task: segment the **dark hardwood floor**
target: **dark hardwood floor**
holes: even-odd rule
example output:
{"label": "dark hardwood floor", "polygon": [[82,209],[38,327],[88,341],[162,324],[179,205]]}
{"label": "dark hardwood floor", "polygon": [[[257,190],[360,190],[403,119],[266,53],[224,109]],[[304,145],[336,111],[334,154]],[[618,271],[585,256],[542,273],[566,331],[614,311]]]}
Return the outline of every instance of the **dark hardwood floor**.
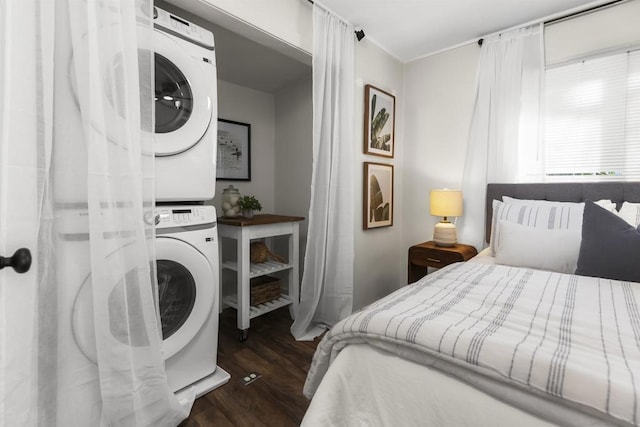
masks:
{"label": "dark hardwood floor", "polygon": [[[288,308],[284,307],[256,318],[252,319],[248,339],[242,343],[239,339],[239,332],[236,326],[236,310],[228,308],[220,315],[220,330],[218,350],[218,365],[232,375],[228,383],[196,400],[189,418],[181,423],[179,427],[216,426],[299,426],[309,403],[302,393],[303,386],[313,353],[319,341],[319,337],[313,342],[297,342],[288,331],[292,323]],[[247,385],[241,379],[251,372],[257,372],[262,377]]]}

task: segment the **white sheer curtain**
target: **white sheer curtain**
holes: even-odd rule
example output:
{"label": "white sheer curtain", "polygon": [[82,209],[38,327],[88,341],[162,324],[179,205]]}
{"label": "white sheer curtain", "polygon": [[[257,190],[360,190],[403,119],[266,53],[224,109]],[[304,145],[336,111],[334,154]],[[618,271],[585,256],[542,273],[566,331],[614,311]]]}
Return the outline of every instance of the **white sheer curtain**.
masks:
{"label": "white sheer curtain", "polygon": [[355,157],[353,136],[354,110],[354,28],[316,4],[313,9],[313,165],[309,227],[299,305],[291,332],[297,340],[311,340],[324,330],[352,312],[353,287],[354,231],[354,201],[353,166]]}
{"label": "white sheer curtain", "polygon": [[0,122],[2,130],[0,157],[0,248],[4,255],[23,245],[30,247],[34,259],[30,272],[20,275],[5,268],[0,274],[0,426],[175,426],[188,415],[192,401],[182,408],[167,385],[161,349],[162,340],[157,311],[153,221],[143,221],[153,215],[153,72],[151,0],[27,0],[0,3]]}
{"label": "white sheer curtain", "polygon": [[464,213],[457,223],[461,241],[479,248],[485,247],[484,227],[486,184],[492,182],[519,182],[534,179],[536,164],[530,160],[539,156],[539,110],[542,78],[544,69],[543,42],[543,23],[485,38],[482,45],[476,81],[476,95],[464,167],[462,187],[464,199]]}

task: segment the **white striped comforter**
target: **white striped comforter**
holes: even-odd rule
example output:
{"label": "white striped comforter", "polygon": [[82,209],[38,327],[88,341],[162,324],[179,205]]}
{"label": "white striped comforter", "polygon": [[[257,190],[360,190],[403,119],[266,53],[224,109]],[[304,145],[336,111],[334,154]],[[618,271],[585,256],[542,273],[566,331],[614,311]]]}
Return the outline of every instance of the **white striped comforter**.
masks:
{"label": "white striped comforter", "polygon": [[338,323],[325,335],[315,354],[305,386],[305,395],[312,396],[334,357],[346,344],[364,342],[398,354],[420,363],[422,353],[425,358],[437,357],[505,381],[510,384],[532,388],[535,394],[570,402],[570,406],[596,414],[600,419],[633,424],[639,424],[640,360],[640,284],[495,265],[460,263],[447,267],[427,276],[417,283],[403,288]]}

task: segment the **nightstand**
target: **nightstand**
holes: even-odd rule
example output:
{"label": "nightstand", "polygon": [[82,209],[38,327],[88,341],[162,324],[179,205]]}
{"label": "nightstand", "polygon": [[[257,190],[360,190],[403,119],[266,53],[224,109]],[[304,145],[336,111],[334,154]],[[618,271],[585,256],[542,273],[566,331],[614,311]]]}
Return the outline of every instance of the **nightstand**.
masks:
{"label": "nightstand", "polygon": [[408,253],[408,283],[412,283],[418,280],[427,274],[427,267],[440,268],[453,263],[458,262],[466,261],[476,255],[477,251],[475,247],[463,244],[457,244],[451,247],[444,247],[438,246],[432,241],[428,241],[410,247]]}

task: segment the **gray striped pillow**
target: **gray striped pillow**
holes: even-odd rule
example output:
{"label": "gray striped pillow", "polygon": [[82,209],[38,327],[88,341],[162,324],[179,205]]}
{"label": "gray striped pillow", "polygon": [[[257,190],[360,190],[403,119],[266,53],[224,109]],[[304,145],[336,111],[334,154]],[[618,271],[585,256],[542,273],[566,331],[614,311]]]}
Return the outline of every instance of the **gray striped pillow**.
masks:
{"label": "gray striped pillow", "polygon": [[507,202],[493,201],[493,207],[492,228],[490,242],[491,254],[495,257],[498,239],[497,233],[501,232],[499,221],[511,222],[537,229],[552,230],[570,230],[579,243],[581,241],[582,219],[584,208],[584,203],[539,201],[531,201],[511,199]]}

